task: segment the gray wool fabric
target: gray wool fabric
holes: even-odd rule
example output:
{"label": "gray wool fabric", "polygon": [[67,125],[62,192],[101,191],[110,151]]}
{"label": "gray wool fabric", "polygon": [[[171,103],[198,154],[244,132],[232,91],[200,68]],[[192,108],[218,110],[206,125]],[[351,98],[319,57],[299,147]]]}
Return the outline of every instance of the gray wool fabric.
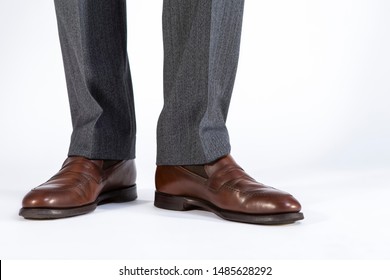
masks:
{"label": "gray wool fabric", "polygon": [[[228,132],[225,124],[234,83],[238,60],[244,0],[163,0],[164,81],[164,105],[157,126],[157,165],[187,165],[208,163],[230,153],[230,148]],[[78,155],[93,159],[105,159],[118,160],[135,158],[136,125],[132,84],[127,54],[126,15],[126,0],[54,0],[72,118],[73,129],[69,151],[70,156]]]}

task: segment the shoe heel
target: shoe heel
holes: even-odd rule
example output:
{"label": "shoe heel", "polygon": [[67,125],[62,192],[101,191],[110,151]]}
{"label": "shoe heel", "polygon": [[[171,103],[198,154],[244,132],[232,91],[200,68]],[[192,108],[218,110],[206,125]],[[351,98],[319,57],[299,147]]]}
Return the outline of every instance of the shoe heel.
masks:
{"label": "shoe heel", "polygon": [[182,211],[191,210],[188,208],[190,208],[185,197],[175,196],[158,192],[156,190],[155,195],[154,206],[158,207],[159,208],[171,210]]}

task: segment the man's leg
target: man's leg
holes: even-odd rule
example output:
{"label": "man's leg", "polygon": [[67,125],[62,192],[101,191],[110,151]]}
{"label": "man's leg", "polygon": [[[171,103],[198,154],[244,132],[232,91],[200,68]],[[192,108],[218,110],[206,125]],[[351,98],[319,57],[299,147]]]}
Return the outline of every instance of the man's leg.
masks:
{"label": "man's leg", "polygon": [[229,137],[225,124],[235,77],[238,59],[244,0],[164,0],[163,22],[164,48],[164,107],[160,116],[157,130],[158,144],[155,206],[172,210],[187,210],[201,208],[215,213],[226,220],[258,224],[281,224],[294,222],[303,219],[299,202],[289,194],[264,185],[255,181],[238,165],[230,155]]}
{"label": "man's leg", "polygon": [[60,171],[48,181],[28,193],[23,200],[23,207],[20,211],[21,216],[32,219],[55,219],[83,214],[93,211],[100,203],[131,201],[137,197],[135,185],[136,173],[134,161],[135,153],[135,134],[136,130],[132,86],[126,46],[126,0],[55,0],[56,13],[70,104],[73,128],[69,153]]}
{"label": "man's leg", "polygon": [[135,132],[136,128],[133,95],[127,52],[126,21],[126,0],[109,1],[83,0],[55,0],[55,5],[62,52],[72,117],[73,130],[69,152],[70,157],[75,155],[96,159],[110,159],[114,160],[133,159],[135,155]]}

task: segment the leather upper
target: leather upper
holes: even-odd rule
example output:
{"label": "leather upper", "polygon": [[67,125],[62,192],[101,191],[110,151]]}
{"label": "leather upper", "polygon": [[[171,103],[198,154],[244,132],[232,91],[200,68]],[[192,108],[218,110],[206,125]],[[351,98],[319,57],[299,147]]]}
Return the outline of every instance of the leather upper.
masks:
{"label": "leather upper", "polygon": [[92,160],[82,157],[68,157],[63,164],[59,172],[52,177],[48,181],[33,189],[25,196],[22,202],[23,208],[63,208],[76,207],[93,203],[97,198],[99,194],[109,191],[125,188],[135,184],[136,176],[136,172],[134,160],[123,160],[106,169],[103,169],[104,160]]}

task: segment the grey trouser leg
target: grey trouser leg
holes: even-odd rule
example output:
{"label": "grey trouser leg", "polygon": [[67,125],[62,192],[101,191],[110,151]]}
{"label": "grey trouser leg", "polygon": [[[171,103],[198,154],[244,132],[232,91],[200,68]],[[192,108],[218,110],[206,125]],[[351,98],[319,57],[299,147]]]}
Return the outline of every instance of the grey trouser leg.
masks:
{"label": "grey trouser leg", "polygon": [[[200,164],[212,161],[230,152],[229,138],[225,124],[237,67],[244,0],[164,0],[163,21],[164,47],[164,107],[159,119],[157,135],[158,141],[157,164]],[[55,0],[56,12],[67,83],[73,126],[69,155],[77,155],[99,159],[126,159],[135,157],[135,136],[136,128],[131,80],[126,48],[126,9],[124,0]]]}
{"label": "grey trouser leg", "polygon": [[164,106],[159,119],[157,131],[157,165],[180,165],[208,163],[230,153],[230,148],[228,132],[225,124],[234,83],[238,60],[243,12],[244,0],[164,0],[163,15],[164,57]]}
{"label": "grey trouser leg", "polygon": [[72,118],[73,130],[69,152],[69,155],[76,155],[99,159],[131,159],[135,157],[135,139],[136,127],[134,109],[133,93],[127,54],[126,29],[126,0],[55,0],[55,4],[59,34],[62,51]]}

